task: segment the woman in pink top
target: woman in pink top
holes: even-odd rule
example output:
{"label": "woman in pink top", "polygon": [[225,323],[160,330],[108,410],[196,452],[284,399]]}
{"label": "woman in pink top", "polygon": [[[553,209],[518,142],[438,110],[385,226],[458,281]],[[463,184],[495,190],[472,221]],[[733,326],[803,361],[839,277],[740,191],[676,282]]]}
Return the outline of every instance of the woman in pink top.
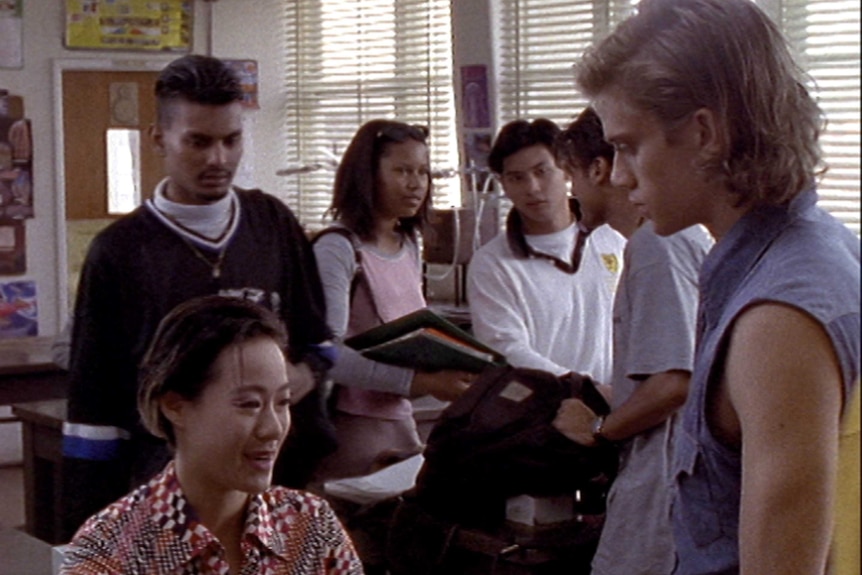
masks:
{"label": "woman in pink top", "polygon": [[[417,240],[419,231],[429,211],[431,182],[426,128],[387,120],[371,120],[358,130],[341,160],[336,176],[331,213],[341,233],[326,233],[317,238],[314,247],[326,299],[328,322],[338,341],[426,306],[422,291],[421,264]],[[424,372],[380,363],[367,359],[348,347],[340,344],[338,360],[330,374],[335,384],[335,421],[340,445],[338,451],[324,461],[318,475],[322,478],[362,475],[423,450],[408,398],[429,394],[443,400],[452,400],[465,390],[473,376],[461,371]]]}

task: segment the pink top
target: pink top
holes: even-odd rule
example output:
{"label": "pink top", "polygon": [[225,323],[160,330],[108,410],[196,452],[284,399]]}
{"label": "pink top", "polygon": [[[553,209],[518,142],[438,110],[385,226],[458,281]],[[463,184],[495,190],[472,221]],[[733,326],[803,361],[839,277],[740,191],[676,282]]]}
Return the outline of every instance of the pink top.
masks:
{"label": "pink top", "polygon": [[[362,249],[362,273],[373,299],[378,316],[385,323],[427,306],[422,291],[422,279],[417,250],[412,249],[412,244],[405,242],[404,246],[395,256],[387,256],[368,249]],[[338,411],[382,419],[398,420],[412,417],[412,404],[405,398],[397,394],[368,390],[363,390],[345,386],[339,389],[337,404]]]}

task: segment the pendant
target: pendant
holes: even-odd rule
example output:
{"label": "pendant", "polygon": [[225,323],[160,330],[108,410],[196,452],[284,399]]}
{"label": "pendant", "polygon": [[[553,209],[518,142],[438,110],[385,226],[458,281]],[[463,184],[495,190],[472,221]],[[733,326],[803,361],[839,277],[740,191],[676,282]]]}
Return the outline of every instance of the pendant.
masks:
{"label": "pendant", "polygon": [[221,274],[220,266],[214,266],[212,271],[212,275],[213,279],[219,279]]}

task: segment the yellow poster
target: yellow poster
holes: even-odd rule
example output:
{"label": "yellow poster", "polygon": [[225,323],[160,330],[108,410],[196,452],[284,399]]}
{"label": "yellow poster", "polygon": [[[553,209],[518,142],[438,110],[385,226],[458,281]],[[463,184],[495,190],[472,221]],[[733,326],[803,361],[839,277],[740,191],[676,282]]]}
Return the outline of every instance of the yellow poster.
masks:
{"label": "yellow poster", "polygon": [[193,0],[66,0],[66,24],[65,43],[67,48],[114,50],[176,51],[188,51],[191,45],[193,6]]}

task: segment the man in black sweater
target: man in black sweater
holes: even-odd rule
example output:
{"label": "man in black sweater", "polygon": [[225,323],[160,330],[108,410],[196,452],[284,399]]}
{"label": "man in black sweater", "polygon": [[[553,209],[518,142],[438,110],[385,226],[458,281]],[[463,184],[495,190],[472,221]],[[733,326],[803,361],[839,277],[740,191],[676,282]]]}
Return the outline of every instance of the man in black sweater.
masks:
{"label": "man in black sweater", "polygon": [[165,179],[157,186],[153,198],[105,229],[93,241],[83,267],[74,312],[71,345],[68,420],[63,429],[64,469],[63,525],[69,537],[87,517],[159,471],[171,456],[163,443],[144,431],[136,410],[138,366],[160,320],[177,304],[194,297],[209,294],[231,295],[252,300],[277,312],[285,323],[290,339],[293,425],[273,481],[295,487],[303,486],[317,460],[335,446],[324,415],[323,379],[332,361],[321,286],[311,248],[295,216],[281,201],[258,190],[242,190],[231,185],[243,151],[241,87],[231,69],[218,59],[190,54],[174,61],[161,73],[156,83],[157,121],[150,134],[157,151],[164,158]]}

